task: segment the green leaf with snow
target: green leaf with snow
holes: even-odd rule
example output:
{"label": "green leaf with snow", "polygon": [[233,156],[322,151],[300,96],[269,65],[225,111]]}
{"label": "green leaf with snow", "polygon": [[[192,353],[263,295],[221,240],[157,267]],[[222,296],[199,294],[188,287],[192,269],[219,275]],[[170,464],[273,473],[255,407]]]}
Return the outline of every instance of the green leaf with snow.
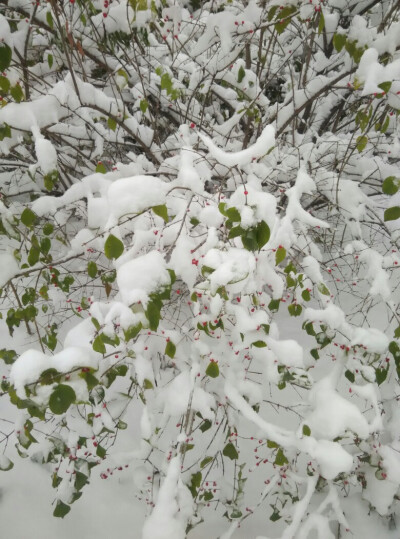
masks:
{"label": "green leaf with snow", "polygon": [[298,304],[293,303],[288,306],[288,309],[290,316],[296,317],[301,315],[302,310],[302,306]]}
{"label": "green leaf with snow", "polygon": [[55,414],[59,415],[64,413],[69,409],[70,405],[74,403],[76,399],[76,395],[74,390],[69,385],[59,384],[56,388],[51,395],[49,401],[49,407],[51,411]]}
{"label": "green leaf with snow", "polygon": [[3,471],[7,471],[11,470],[14,466],[14,464],[9,458],[4,455],[1,455],[0,458],[0,470]]}
{"label": "green leaf with snow", "polygon": [[382,89],[384,91],[382,92],[388,93],[391,88],[392,84],[392,82],[390,81],[385,81],[387,82],[383,82],[379,84],[378,83],[378,87]]}
{"label": "green leaf with snow", "polygon": [[167,223],[169,219],[168,214],[167,208],[165,204],[163,205],[152,206],[152,211],[158,216],[160,217]]}
{"label": "green leaf with snow", "polygon": [[330,295],[330,291],[329,290],[324,283],[319,283],[318,285],[318,289],[321,294],[329,296]]}
{"label": "green leaf with snow", "polygon": [[278,466],[283,466],[286,464],[288,464],[288,460],[285,455],[282,449],[283,448],[279,448],[276,455],[275,459],[274,464]]}

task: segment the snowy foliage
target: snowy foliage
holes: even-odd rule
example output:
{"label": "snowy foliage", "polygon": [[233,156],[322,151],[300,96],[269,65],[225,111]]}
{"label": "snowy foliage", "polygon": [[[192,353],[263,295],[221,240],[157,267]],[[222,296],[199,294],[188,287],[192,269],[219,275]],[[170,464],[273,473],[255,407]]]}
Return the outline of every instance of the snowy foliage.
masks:
{"label": "snowy foliage", "polygon": [[[239,537],[239,528],[258,514],[264,514],[263,537],[330,539],[351,532],[342,498],[350,494],[365,500],[365,516],[371,508],[392,525],[400,489],[400,420],[397,403],[400,377],[399,242],[400,7],[396,0],[213,0],[205,3],[198,0],[8,0],[0,6],[0,276],[3,325],[16,342],[4,339],[1,394],[19,409],[16,424],[2,432],[1,470],[10,470],[9,447],[50,467],[56,501],[54,516],[65,517],[93,475],[130,474],[148,515],[142,533],[143,539],[183,539],[212,516],[227,522],[222,539]],[[119,441],[129,432],[129,449],[122,451]]]}

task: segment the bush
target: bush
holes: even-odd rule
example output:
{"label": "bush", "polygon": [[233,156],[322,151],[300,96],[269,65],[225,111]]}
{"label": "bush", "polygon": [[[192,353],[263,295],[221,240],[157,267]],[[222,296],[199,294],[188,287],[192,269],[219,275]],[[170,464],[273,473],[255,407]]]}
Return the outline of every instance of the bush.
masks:
{"label": "bush", "polygon": [[[395,1],[251,1],[169,2],[165,0],[43,1],[8,0],[0,9],[0,39],[1,263],[3,320],[16,344],[0,351],[5,367],[1,390],[23,414],[2,443],[14,438],[20,454],[50,464],[56,497],[54,516],[65,517],[94,472],[104,479],[130,465],[149,510],[142,538],[182,539],[212,514],[227,520],[226,539],[245,521],[267,513],[267,530],[285,530],[282,537],[306,538],[313,529],[323,539],[351,527],[339,500],[350,493],[362,498],[381,516],[393,519],[400,481],[399,446],[396,409],[400,365],[398,295],[399,143],[396,135],[400,107],[399,6]],[[119,454],[117,438],[140,415],[140,432],[134,432],[130,459]],[[10,469],[13,463],[3,455],[0,468]]]}

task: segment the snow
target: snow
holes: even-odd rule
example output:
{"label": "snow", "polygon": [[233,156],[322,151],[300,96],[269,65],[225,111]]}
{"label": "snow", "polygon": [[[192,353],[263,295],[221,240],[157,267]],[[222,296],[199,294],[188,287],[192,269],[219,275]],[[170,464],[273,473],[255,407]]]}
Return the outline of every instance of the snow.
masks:
{"label": "snow", "polygon": [[22,399],[26,398],[25,386],[33,383],[37,381],[43,371],[52,368],[61,373],[67,373],[78,367],[88,367],[96,369],[98,365],[97,354],[87,349],[75,346],[76,347],[68,347],[53,356],[48,356],[43,353],[36,350],[28,350],[19,356],[12,366],[10,374],[10,381],[15,387],[18,396]]}
{"label": "snow", "polygon": [[15,257],[8,253],[4,252],[0,252],[0,288],[2,287],[12,278],[19,272],[19,268]]}
{"label": "snow", "polygon": [[149,300],[149,295],[158,291],[164,286],[169,285],[171,281],[170,276],[166,268],[166,264],[162,255],[156,251],[152,251],[147,254],[124,263],[117,268],[117,282],[123,302],[127,305],[140,302],[146,307]]}
{"label": "snow", "polygon": [[[271,125],[267,125],[263,130],[256,142],[250,147],[238,152],[228,153],[217,147],[210,138],[200,133],[199,136],[208,149],[214,159],[218,162],[228,167],[239,166],[241,167],[247,165],[266,154],[275,144],[275,128]],[[223,14],[225,19],[225,14]]]}
{"label": "snow", "polygon": [[303,354],[303,349],[297,341],[291,339],[289,340],[282,340],[278,341],[269,337],[266,340],[268,346],[271,350],[276,356],[280,363],[289,367],[304,367]]}
{"label": "snow", "polygon": [[367,421],[356,405],[343,397],[334,389],[334,379],[331,375],[317,382],[311,390],[309,397],[313,410],[306,418],[306,423],[310,427],[312,435],[318,439],[333,440],[338,437],[344,435],[346,431],[351,431],[361,438],[366,438],[369,434],[369,426]]}
{"label": "snow", "polygon": [[45,139],[36,126],[32,126],[32,130],[35,140],[35,150],[38,162],[43,174],[47,174],[57,169],[57,154],[55,149],[53,145],[49,140]]}
{"label": "snow", "polygon": [[171,461],[165,478],[160,488],[155,506],[152,513],[145,523],[143,530],[142,539],[168,539],[172,538],[181,539],[185,539],[186,535],[185,530],[185,522],[179,516],[178,492],[178,487],[180,479],[180,465],[179,458],[175,457]]}
{"label": "snow", "polygon": [[158,178],[150,176],[136,176],[129,178],[125,178],[117,180],[110,185],[107,194],[107,199],[110,211],[110,218],[113,222],[117,222],[121,217],[131,215],[137,214],[154,206],[165,204],[165,197],[166,185]]}

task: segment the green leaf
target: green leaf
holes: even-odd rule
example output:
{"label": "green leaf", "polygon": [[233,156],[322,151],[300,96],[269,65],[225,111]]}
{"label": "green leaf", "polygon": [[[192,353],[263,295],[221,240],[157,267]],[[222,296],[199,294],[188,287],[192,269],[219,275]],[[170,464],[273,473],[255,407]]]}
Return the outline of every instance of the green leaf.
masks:
{"label": "green leaf", "polygon": [[259,247],[257,239],[256,229],[252,228],[247,230],[246,230],[245,234],[242,235],[241,238],[244,248],[248,250],[253,252],[259,249]]}
{"label": "green leaf", "polygon": [[95,262],[91,261],[88,262],[87,270],[89,277],[94,278],[96,277],[97,273],[97,266]]}
{"label": "green leaf", "polygon": [[150,329],[153,331],[156,331],[158,327],[160,319],[161,319],[161,311],[160,307],[156,302],[152,301],[148,303],[148,306],[146,312],[146,316],[149,322]]}
{"label": "green leaf", "polygon": [[51,411],[55,414],[59,415],[65,413],[68,409],[72,403],[74,403],[76,399],[76,395],[73,389],[69,385],[59,384],[56,388],[51,395],[49,401],[49,407]]}
{"label": "green leaf", "polygon": [[144,390],[146,390],[153,389],[154,387],[153,383],[148,379],[146,377],[143,382],[143,386]]}
{"label": "green leaf", "polygon": [[356,382],[355,381],[355,376],[353,372],[349,370],[346,370],[345,373],[345,377],[352,383]]}
{"label": "green leaf", "polygon": [[34,246],[32,246],[29,252],[27,260],[30,267],[34,266],[39,260],[40,254],[40,249]]}
{"label": "green leaf", "polygon": [[325,26],[325,21],[324,16],[321,10],[320,15],[318,27],[318,35],[320,35],[323,30]]}
{"label": "green leaf", "polygon": [[46,20],[51,29],[53,29],[54,23],[53,24],[53,19],[51,11],[47,11],[46,16]]}
{"label": "green leaf", "polygon": [[311,356],[316,360],[320,359],[319,358],[319,356],[318,349],[311,349],[310,352]]}
{"label": "green leaf", "polygon": [[306,301],[310,301],[311,298],[310,293],[308,289],[304,289],[306,290],[303,290],[301,294],[303,299]]}
{"label": "green leaf", "polygon": [[311,430],[309,426],[305,424],[304,424],[302,428],[302,432],[304,436],[309,436],[307,437],[311,436]]}
{"label": "green leaf", "polygon": [[357,137],[356,142],[356,147],[359,153],[361,153],[364,149],[366,146],[368,142],[368,137],[364,135]]}
{"label": "green leaf", "polygon": [[286,464],[288,464],[288,460],[283,452],[282,448],[279,448],[277,452],[274,464],[279,466],[283,466]]}
{"label": "green leaf", "polygon": [[53,170],[45,175],[43,179],[45,188],[49,191],[51,191],[54,187],[58,180],[59,176],[58,172],[57,170]]}
{"label": "green leaf", "polygon": [[287,18],[281,20],[275,24],[275,29],[277,30],[278,34],[282,34],[285,29],[289,24],[291,22],[291,18]]}
{"label": "green leaf", "polygon": [[165,204],[163,205],[154,206],[153,205],[152,210],[156,215],[160,217],[167,223],[169,219],[168,214],[167,208]]}
{"label": "green leaf", "polygon": [[172,90],[172,81],[168,73],[164,73],[161,77],[161,90],[165,89],[167,92],[167,94],[170,94]]}
{"label": "green leaf", "polygon": [[76,471],[74,486],[76,490],[80,490],[89,482],[88,480],[88,476],[83,473],[79,471]]}
{"label": "green leaf", "polygon": [[223,451],[223,455],[227,457],[232,460],[237,460],[239,456],[237,451],[234,445],[230,442],[224,447]]}
{"label": "green leaf", "polygon": [[45,237],[40,240],[40,251],[43,253],[41,254],[47,255],[51,248],[51,240],[47,237]]}
{"label": "green leaf", "polygon": [[49,68],[51,69],[53,65],[53,60],[54,62],[53,56],[52,54],[48,54],[47,56],[47,60]]}
{"label": "green leaf", "polygon": [[194,499],[195,498],[196,498],[198,490],[198,488],[200,488],[202,478],[202,474],[201,472],[197,472],[191,476],[191,483],[189,487],[189,489]]}
{"label": "green leaf", "polygon": [[274,509],[274,510],[270,517],[269,517],[271,521],[275,522],[282,518],[278,510]]}
{"label": "green leaf", "polygon": [[96,455],[102,459],[106,457],[106,449],[104,448],[100,445],[98,445],[96,449]]}
{"label": "green leaf", "polygon": [[288,309],[290,316],[294,316],[295,317],[300,316],[302,311],[302,307],[301,305],[292,303],[288,307]]}
{"label": "green leaf", "polygon": [[107,170],[105,166],[102,162],[98,162],[97,166],[96,167],[95,172],[98,173],[104,174],[108,171]]}
{"label": "green leaf", "polygon": [[281,300],[279,299],[272,299],[269,304],[268,307],[268,309],[272,312],[277,312],[279,309],[281,302]]}
{"label": "green leaf", "polygon": [[138,325],[134,326],[130,326],[128,329],[124,330],[124,338],[127,343],[130,340],[135,338],[139,333],[142,328],[142,324],[140,322]]}
{"label": "green leaf", "polygon": [[333,44],[335,49],[339,52],[342,50],[345,45],[347,39],[345,34],[340,34],[336,33],[333,38]]}
{"label": "green leaf", "polygon": [[84,379],[87,385],[88,390],[90,391],[99,384],[99,380],[90,372],[82,372],[79,374],[80,378]]}
{"label": "green leaf", "polygon": [[3,93],[7,94],[10,88],[10,82],[8,78],[2,75],[0,75],[0,89]]}
{"label": "green leaf", "polygon": [[93,350],[104,355],[106,352],[106,348],[104,343],[101,337],[101,335],[98,335],[94,340],[92,346]]}
{"label": "green leaf", "polygon": [[0,71],[5,71],[10,66],[12,55],[12,51],[10,47],[5,43],[3,42],[4,43],[0,43]]}
{"label": "green leaf", "polygon": [[386,380],[388,372],[388,368],[376,368],[375,371],[375,375],[377,384],[380,385]]}
{"label": "green leaf", "polygon": [[214,458],[210,456],[206,456],[201,462],[200,464],[200,468],[203,468],[209,464],[213,459]]}
{"label": "green leaf", "polygon": [[284,247],[280,246],[277,250],[275,254],[275,259],[276,265],[278,265],[285,259],[286,255],[286,250]]}
{"label": "green leaf", "polygon": [[258,348],[263,348],[267,346],[265,342],[260,340],[254,342],[253,341],[252,346],[254,346]]}
{"label": "green leaf", "polygon": [[53,516],[61,518],[63,518],[68,514],[71,509],[70,505],[64,504],[61,500],[57,500],[57,503],[55,509],[53,513]]}
{"label": "green leaf", "polygon": [[380,88],[386,93],[388,93],[391,88],[392,84],[392,82],[391,81],[388,81],[381,83],[377,86]]}
{"label": "green leaf", "polygon": [[256,238],[259,250],[267,243],[270,237],[270,229],[266,222],[265,221],[261,221],[257,226],[256,231]]}
{"label": "green leaf", "polygon": [[175,345],[172,341],[168,341],[166,344],[165,350],[165,354],[169,356],[171,359],[174,358],[176,350],[176,346]]}
{"label": "green leaf", "polygon": [[319,283],[318,285],[318,289],[321,294],[330,296],[330,292],[329,290],[324,283]]}
{"label": "green leaf", "polygon": [[115,259],[119,258],[122,254],[124,250],[124,246],[121,240],[114,235],[110,234],[107,239],[104,245],[104,249],[105,255],[108,259]]}
{"label": "green leaf", "polygon": [[111,117],[109,117],[107,121],[107,124],[109,128],[113,131],[115,131],[117,126],[117,123],[115,119]]}
{"label": "green leaf", "polygon": [[15,350],[1,349],[0,352],[0,359],[1,359],[8,365],[13,364],[17,358],[17,354]]}
{"label": "green leaf", "polygon": [[303,329],[305,329],[308,335],[313,336],[315,336],[316,335],[312,322],[304,322],[302,328]]}
{"label": "green leaf", "polygon": [[210,362],[205,372],[206,375],[212,378],[215,378],[219,376],[219,368],[218,364],[214,361]]}
{"label": "green leaf", "polygon": [[268,12],[268,14],[267,18],[270,23],[272,21],[279,6],[277,5],[276,5],[272,7],[271,8]]}
{"label": "green leaf", "polygon": [[228,218],[230,220],[233,222],[239,222],[241,221],[241,217],[240,213],[237,208],[233,207],[229,208],[225,211],[225,214]]}
{"label": "green leaf", "polygon": [[30,209],[29,208],[25,208],[22,213],[20,218],[22,223],[27,227],[31,227],[35,222],[37,218],[36,214]]}
{"label": "green leaf", "polygon": [[246,73],[242,65],[239,69],[238,74],[238,80],[237,78],[238,83],[241,83],[245,77]]}
{"label": "green leaf", "polygon": [[384,220],[385,222],[399,219],[400,217],[400,207],[398,206],[394,206],[385,210],[384,215]]}
{"label": "green leaf", "polygon": [[20,85],[18,83],[13,87],[11,88],[10,93],[14,100],[18,103],[19,103],[23,100],[24,96],[24,94]]}
{"label": "green leaf", "polygon": [[228,236],[228,239],[232,239],[236,237],[241,236],[247,232],[241,226],[237,226],[230,229]]}
{"label": "green leaf", "polygon": [[146,99],[142,99],[140,102],[140,109],[143,114],[145,114],[148,108],[148,101]]}
{"label": "green leaf", "polygon": [[201,424],[199,428],[200,428],[201,432],[203,432],[203,433],[210,429],[212,426],[212,424],[210,420],[206,419]]}

